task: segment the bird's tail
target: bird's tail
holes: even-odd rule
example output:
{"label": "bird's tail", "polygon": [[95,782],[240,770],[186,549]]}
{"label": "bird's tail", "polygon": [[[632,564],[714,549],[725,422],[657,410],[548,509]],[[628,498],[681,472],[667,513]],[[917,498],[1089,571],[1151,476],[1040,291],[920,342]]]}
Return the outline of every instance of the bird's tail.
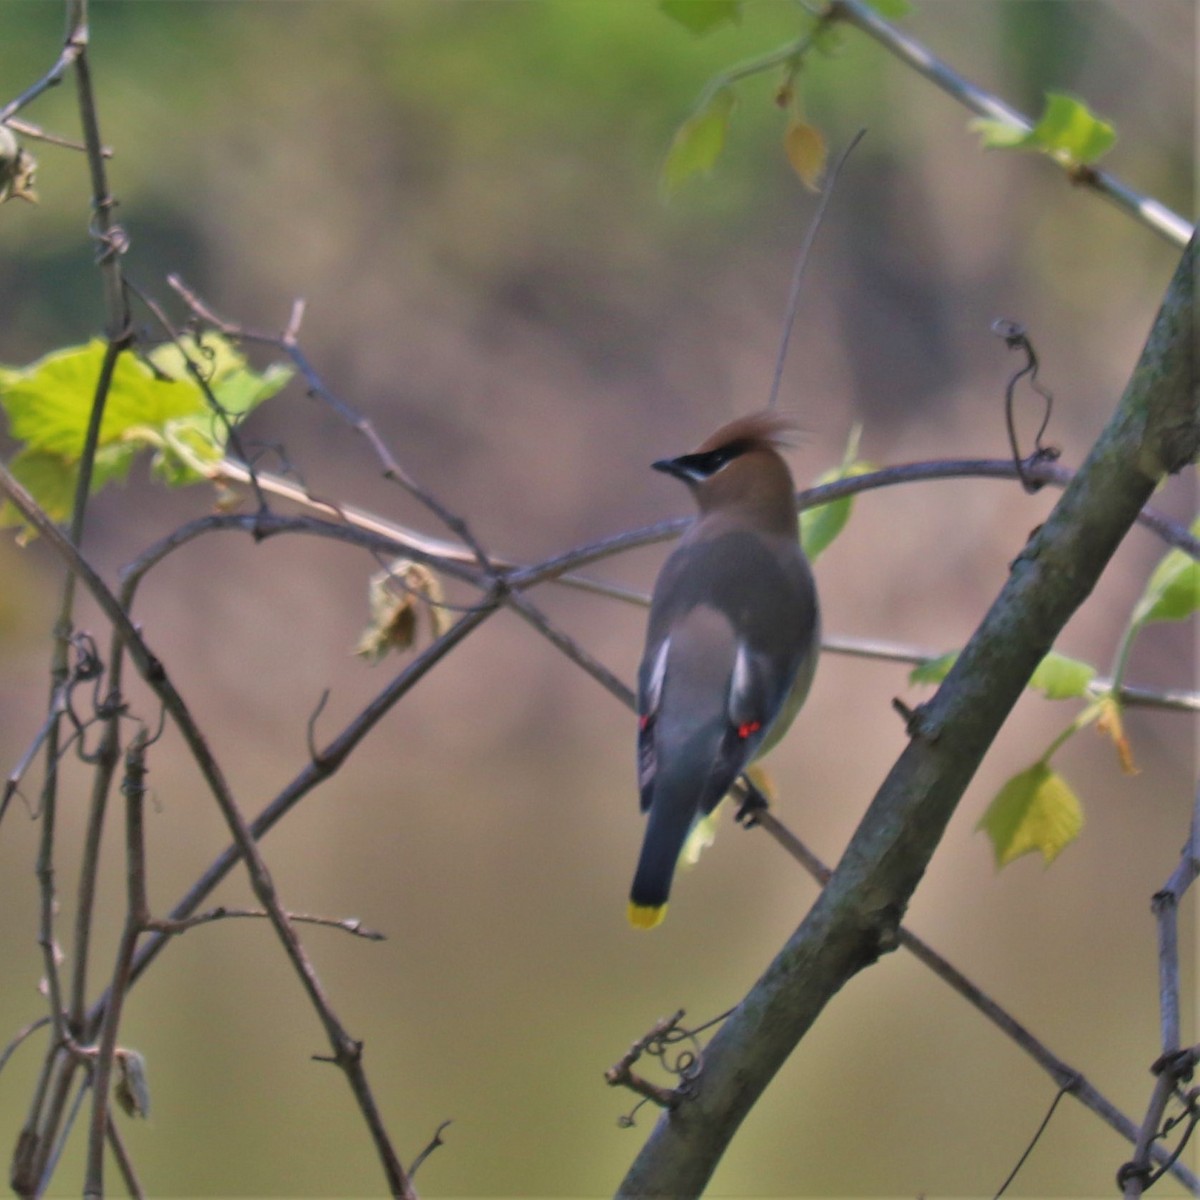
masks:
{"label": "bird's tail", "polygon": [[636,928],[651,929],[663,920],[676,866],[692,824],[692,813],[686,809],[673,811],[662,801],[666,798],[659,795],[651,806],[644,840],[631,891],[628,910],[629,922]]}

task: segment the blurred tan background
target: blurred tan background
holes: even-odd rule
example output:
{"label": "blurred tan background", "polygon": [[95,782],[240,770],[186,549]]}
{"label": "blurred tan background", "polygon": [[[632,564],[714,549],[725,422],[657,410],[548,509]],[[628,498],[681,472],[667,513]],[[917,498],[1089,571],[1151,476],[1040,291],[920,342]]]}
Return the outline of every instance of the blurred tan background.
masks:
{"label": "blurred tan background", "polygon": [[[742,24],[696,41],[647,3],[111,3],[96,4],[91,57],[132,279],[162,299],[176,270],[220,311],[255,327],[282,328],[294,296],[309,300],[302,344],[331,387],[372,419],[398,459],[498,552],[526,561],[689,509],[681,488],[647,469],[651,459],[689,449],[719,422],[765,403],[794,255],[814,204],[782,160],[774,75],[746,83],[718,171],[663,205],[656,174],[672,132],[711,73],[795,35],[791,4],[749,3]],[[654,1118],[618,1129],[631,1097],[606,1088],[602,1072],[658,1018],[681,1006],[699,1023],[738,1001],[809,907],[816,889],[767,837],[726,826],[702,864],[679,879],[666,925],[647,936],[625,926],[625,895],[642,831],[633,785],[633,718],[518,619],[498,614],[425,680],[342,769],[263,844],[290,909],[359,918],[389,935],[377,945],[321,929],[304,934],[339,1014],[366,1045],[366,1063],[401,1156],[411,1161],[446,1116],[455,1121],[416,1181],[427,1195],[601,1195],[614,1189]],[[850,30],[840,57],[812,60],[802,79],[809,114],[839,149],[861,125],[870,131],[845,171],[808,272],[782,394],[812,433],[792,460],[801,483],[836,464],[855,421],[873,462],[1005,454],[1002,389],[1018,361],[988,329],[1002,315],[1028,326],[1056,401],[1048,438],[1077,466],[1120,395],[1175,263],[1176,250],[1035,157],[980,152],[965,111]],[[1111,746],[1088,730],[1055,759],[1087,806],[1084,836],[1050,869],[1029,857],[998,873],[976,822],[1002,781],[1037,758],[1076,707],[1023,699],[965,798],[910,910],[908,923],[1139,1121],[1159,1047],[1151,896],[1175,866],[1192,802],[1194,722],[1178,714],[1130,713],[1140,775],[1121,776]],[[711,1187],[715,1196],[990,1196],[1020,1155],[1056,1091],[1050,1079],[924,969],[900,952],[853,981],[829,1008],[740,1132]],[[377,1195],[382,1179],[342,1078],[309,1058],[327,1046],[267,928],[225,922],[180,937],[131,996],[121,1039],[147,1056],[154,1111],[126,1135],[151,1195]],[[331,737],[403,664],[367,668],[350,654],[365,618],[369,556],[322,542],[218,535],[174,555],[147,582],[135,615],[205,727],[247,813],[258,811],[306,763],[305,725],[325,687],[333,693],[317,730]],[[1190,219],[1194,207],[1195,7],[1184,0],[922,2],[904,25],[980,85],[1035,114],[1047,88],[1078,93],[1121,137],[1104,165]],[[1003,581],[1008,563],[1055,497],[968,479],[869,494],[817,570],[829,634],[887,637],[941,652],[964,642]],[[833,862],[905,740],[890,699],[921,700],[901,668],[826,655],[806,710],[770,763],[788,824]],[[0,362],[20,364],[101,330],[82,156],[40,147],[40,206],[0,209]],[[40,724],[59,567],[40,545],[23,551],[0,541],[0,762],[6,774]],[[365,444],[295,384],[253,418],[251,440],[281,447],[315,491],[442,533],[379,475]],[[164,912],[226,842],[218,815],[175,737],[152,757],[151,890]],[[0,830],[0,1042],[41,1011],[33,868],[39,826],[17,805]],[[1009,1194],[1108,1195],[1128,1146],[1068,1099]],[[166,494],[139,478],[95,503],[87,548],[108,577],[152,540],[212,505],[205,490]],[[1135,530],[1058,647],[1108,671],[1120,632],[1162,545]],[[538,602],[622,677],[632,681],[645,619],[637,608],[544,588]],[[15,96],[58,54],[61,6],[0,1],[0,94]],[[1191,628],[1155,627],[1137,647],[1130,682],[1188,688],[1195,677]],[[59,880],[66,940],[86,801],[82,771],[65,767]],[[7,1155],[27,1106],[40,1044],[31,1044],[0,1075],[0,1150]],[[105,973],[123,911],[121,843],[110,830],[97,980]],[[648,589],[662,547],[607,562],[597,574]],[[52,130],[74,132],[73,91],[64,85],[25,115]],[[1165,489],[1161,507],[1190,520],[1193,480]],[[1194,1038],[1190,911],[1186,1038]],[[59,1186],[78,1190],[77,1156],[69,1153]],[[1030,433],[1041,413],[1023,393],[1020,418]],[[247,899],[239,878],[218,899]]]}

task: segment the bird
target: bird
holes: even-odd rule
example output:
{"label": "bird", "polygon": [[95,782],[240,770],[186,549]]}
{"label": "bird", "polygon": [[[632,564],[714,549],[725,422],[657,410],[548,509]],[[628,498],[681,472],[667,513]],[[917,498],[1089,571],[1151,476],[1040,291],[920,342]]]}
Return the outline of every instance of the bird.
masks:
{"label": "bird", "polygon": [[699,512],[663,565],[653,592],[637,691],[637,770],[641,812],[647,813],[647,825],[629,899],[628,919],[635,928],[652,929],[663,919],[678,858],[694,825],[713,810],[753,759],[770,749],[787,729],[809,692],[820,650],[820,612],[813,574],[800,544],[792,475],[779,451],[796,425],[792,418],[770,408],[723,424],[693,452],[654,462],[652,466],[686,484]]}

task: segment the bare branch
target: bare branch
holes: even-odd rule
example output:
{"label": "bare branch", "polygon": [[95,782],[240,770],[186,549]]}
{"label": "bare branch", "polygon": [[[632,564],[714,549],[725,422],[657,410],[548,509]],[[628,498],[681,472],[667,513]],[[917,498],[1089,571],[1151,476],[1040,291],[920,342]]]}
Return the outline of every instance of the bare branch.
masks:
{"label": "bare branch", "polygon": [[46,1014],[29,1023],[16,1033],[0,1054],[0,1071],[1,1073],[15,1051],[30,1037],[39,1030],[50,1024],[51,1018]]}
{"label": "bare branch", "polygon": [[409,1169],[409,1176],[410,1180],[414,1177],[418,1169],[434,1150],[445,1144],[441,1134],[452,1123],[452,1119],[445,1119],[438,1125],[430,1141],[415,1158]]}
{"label": "bare branch", "polygon": [[[226,919],[241,918],[267,919],[270,915],[263,909],[248,909],[220,906],[179,920],[148,918],[141,925],[145,931],[159,933],[169,936],[176,935],[198,926]],[[288,917],[292,922],[310,924],[332,928],[372,941],[386,941],[386,934],[367,927],[357,918],[337,918],[289,912]]]}
{"label": "bare branch", "polygon": [[[1135,1140],[1135,1153],[1118,1174],[1125,1200],[1137,1200],[1158,1178],[1151,1170],[1151,1158],[1158,1159],[1167,1108],[1181,1081],[1190,1080],[1197,1058],[1197,1047],[1181,1052],[1180,991],[1177,914],[1180,901],[1200,872],[1200,794],[1197,790],[1189,832],[1179,863],[1161,890],[1153,896],[1152,905],[1157,921],[1161,1042],[1161,1054],[1153,1068],[1156,1080],[1142,1125]],[[1193,1110],[1198,1103],[1194,1088],[1189,1102]]]}
{"label": "bare branch", "polygon": [[860,129],[846,146],[827,175],[816,209],[809,222],[794,269],[786,305],[784,322],[780,345],[777,354],[767,407],[774,408],[777,402],[800,295],[800,289],[815,240],[841,171],[850,155],[866,133],[866,129]]}

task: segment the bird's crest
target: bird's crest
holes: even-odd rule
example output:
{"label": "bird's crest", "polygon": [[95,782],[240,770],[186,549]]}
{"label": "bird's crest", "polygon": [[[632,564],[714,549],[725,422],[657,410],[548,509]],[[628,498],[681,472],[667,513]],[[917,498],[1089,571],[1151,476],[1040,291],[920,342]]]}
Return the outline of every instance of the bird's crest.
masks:
{"label": "bird's crest", "polygon": [[736,419],[722,426],[700,445],[694,453],[705,453],[737,444],[742,452],[758,448],[778,449],[793,444],[794,436],[800,429],[794,415],[775,409],[766,409]]}

